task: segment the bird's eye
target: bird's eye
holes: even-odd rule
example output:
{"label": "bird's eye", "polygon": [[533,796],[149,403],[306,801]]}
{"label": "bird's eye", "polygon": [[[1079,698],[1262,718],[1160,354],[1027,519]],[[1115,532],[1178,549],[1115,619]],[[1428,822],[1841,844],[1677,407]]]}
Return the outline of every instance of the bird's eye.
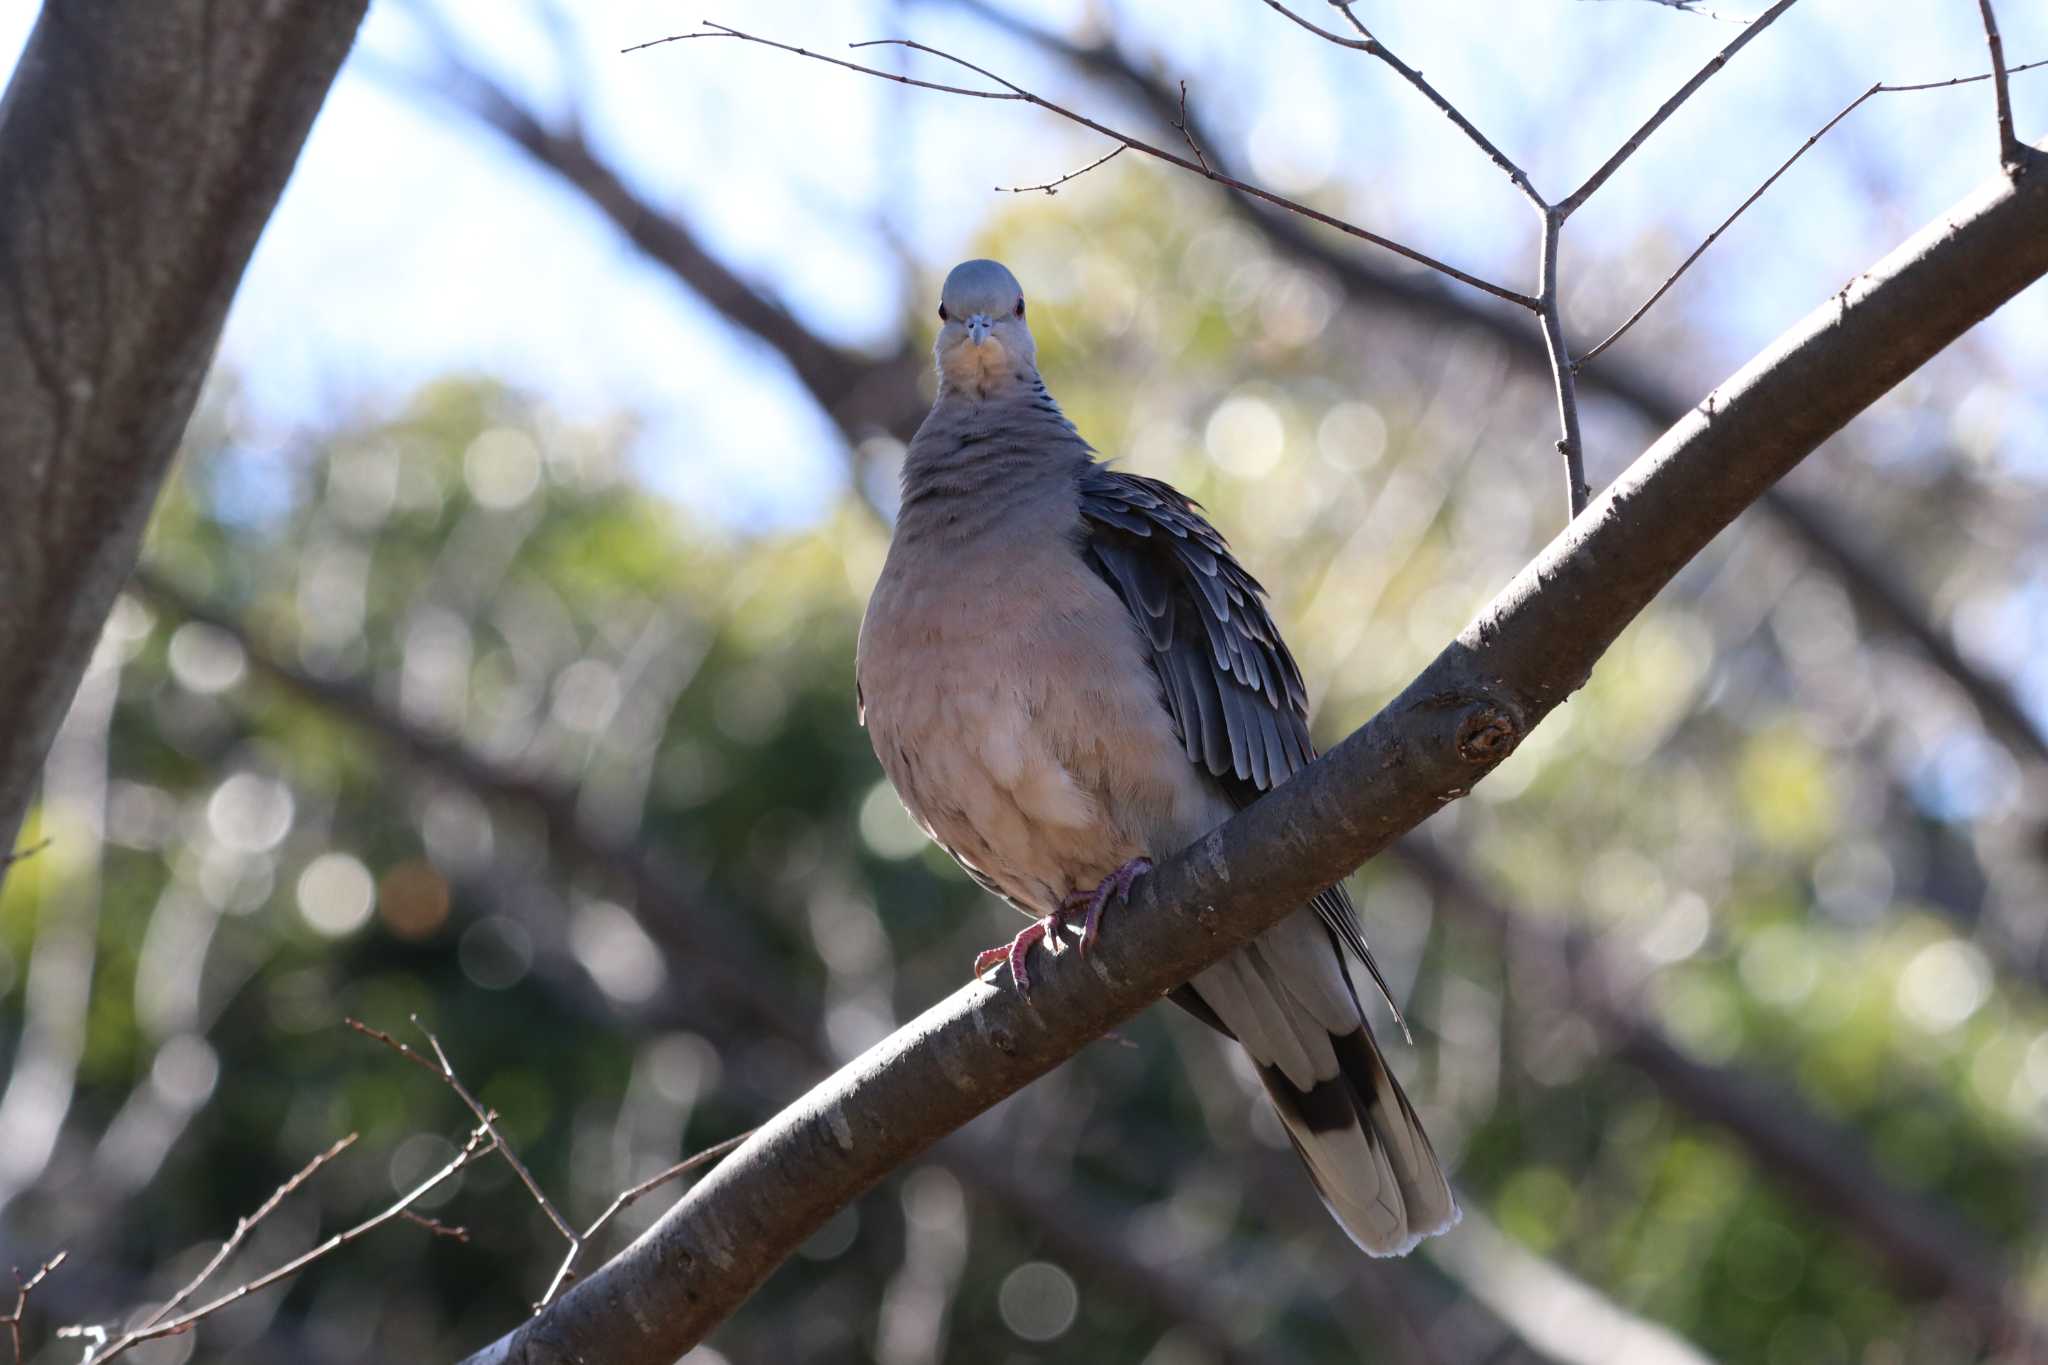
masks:
{"label": "bird's eye", "polygon": [[1015,304],[1014,313],[1016,317],[1021,318],[1025,316],[1025,304],[1021,296]]}
{"label": "bird's eye", "polygon": [[949,314],[945,305],[942,302],[938,307],[937,313],[939,318],[942,322],[949,321]]}

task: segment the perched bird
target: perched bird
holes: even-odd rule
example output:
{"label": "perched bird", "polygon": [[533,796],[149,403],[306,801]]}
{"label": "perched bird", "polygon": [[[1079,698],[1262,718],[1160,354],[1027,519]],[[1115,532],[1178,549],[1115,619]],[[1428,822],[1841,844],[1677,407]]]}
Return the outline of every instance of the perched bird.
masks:
{"label": "perched bird", "polygon": [[[1007,963],[1017,987],[1028,992],[1030,948],[1057,950],[1074,931],[1085,953],[1106,912],[1158,858],[1178,852],[1312,760],[1304,684],[1253,580],[1191,501],[1165,483],[1100,464],[1040,380],[1021,286],[1001,263],[974,259],[951,271],[940,296],[937,401],[907,449],[897,527],[859,636],[856,695],[877,756],[913,818],[980,883],[1035,918],[1008,946],[982,954],[975,972]],[[1333,887],[1174,993],[1175,1001],[1246,1048],[1327,1208],[1362,1249],[1396,1255],[1457,1222],[1459,1212],[1428,1140],[1367,1027],[1345,955],[1347,947],[1385,991],[1342,887]]]}

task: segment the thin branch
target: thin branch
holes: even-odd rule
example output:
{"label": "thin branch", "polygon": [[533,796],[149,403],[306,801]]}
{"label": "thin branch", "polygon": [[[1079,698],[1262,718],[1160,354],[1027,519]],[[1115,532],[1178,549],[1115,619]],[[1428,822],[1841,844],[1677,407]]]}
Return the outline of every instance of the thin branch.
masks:
{"label": "thin branch", "polygon": [[18,863],[29,859],[42,852],[50,846],[51,840],[48,836],[32,845],[17,851],[0,854],[0,871],[4,871]]}
{"label": "thin branch", "polygon": [[1035,185],[1006,187],[996,186],[995,191],[1002,193],[1017,193],[1042,192],[1049,196],[1055,195],[1060,187],[1105,164],[1129,148],[1120,143],[1108,153],[1085,166],[1061,176],[1055,180]]}
{"label": "thin branch", "polygon": [[69,1253],[62,1250],[41,1265],[27,1280],[23,1281],[18,1266],[12,1271],[17,1287],[17,1302],[11,1313],[0,1317],[0,1322],[8,1328],[15,1364],[20,1365],[23,1359],[20,1326],[26,1314],[30,1296],[49,1274],[63,1264]]}
{"label": "thin branch", "polygon": [[[103,1348],[97,1344],[90,1345],[81,1365],[100,1365],[147,1341],[182,1334],[207,1317],[290,1276],[388,1222],[402,1217],[412,1206],[466,1166],[491,1151],[494,1145],[485,1129],[473,1129],[461,1150],[445,1165],[379,1213],[339,1233],[280,1266],[183,1315],[130,1331]],[[88,1325],[60,1328],[57,1337],[82,1338],[94,1344],[107,1336],[104,1328]],[[265,1207],[275,1206],[276,1194]]]}
{"label": "thin branch", "polygon": [[351,1017],[344,1019],[345,1026],[380,1043],[443,1082],[471,1112],[484,1132],[567,1244],[565,1255],[533,1311],[537,1314],[550,1304],[573,1275],[573,1266],[594,1236],[617,1212],[659,1186],[732,1150],[750,1135],[751,1130],[718,1143],[620,1194],[587,1230],[579,1234],[558,1211],[535,1178],[497,1126],[498,1114],[481,1105],[460,1079],[438,1037],[424,1026],[415,1014],[411,1021],[421,1030],[433,1052],[432,1060],[387,1032]]}
{"label": "thin branch", "polygon": [[856,49],[877,46],[897,46],[938,58],[981,76],[1003,88],[995,91],[918,80],[716,24],[708,24],[707,30],[641,43],[624,51],[637,51],[667,42],[713,38],[729,38],[763,46],[898,83],[968,97],[1026,103],[1098,133],[1131,149],[1184,169],[1246,196],[1257,199],[1380,247],[1494,297],[1534,311],[1537,300],[1460,269],[1403,244],[1289,198],[1215,170],[1201,157],[1193,160],[1103,124],[1094,119],[1038,95],[966,59],[911,39],[879,39],[850,45]]}
{"label": "thin branch", "polygon": [[[497,1127],[497,1113],[482,1106],[459,1078],[439,1039],[414,1015],[411,1020],[426,1038],[433,1052],[432,1061],[386,1032],[351,1017],[343,1019],[346,1026],[385,1045],[410,1062],[437,1077],[465,1105],[524,1186],[536,1204],[568,1244],[570,1261],[582,1250],[582,1240],[551,1202],[535,1177]],[[559,1286],[561,1271],[534,1309],[544,1307]]]}
{"label": "thin branch", "polygon": [[[147,1318],[137,1331],[145,1331],[158,1325],[191,1299],[204,1284],[236,1251],[251,1231],[272,1213],[284,1200],[356,1142],[358,1134],[351,1132],[333,1143],[282,1184],[252,1213],[239,1220],[235,1229],[191,1280]],[[132,1331],[117,1346],[140,1338]]]}
{"label": "thin branch", "polygon": [[482,1129],[493,1139],[498,1152],[513,1170],[536,1203],[559,1232],[574,1245],[578,1243],[577,1235],[546,1195],[538,1182],[496,1125],[494,1112],[483,1107],[459,1078],[438,1038],[414,1016],[413,1021],[427,1039],[433,1050],[441,1078],[471,1112]]}
{"label": "thin branch", "polygon": [[1505,154],[1424,78],[1421,72],[1407,65],[1370,32],[1353,10],[1349,0],[1331,0],[1343,14],[1359,37],[1347,38],[1324,28],[1299,15],[1278,0],[1263,0],[1268,6],[1299,26],[1333,44],[1373,56],[1385,63],[1425,97],[1457,127],[1499,168],[1508,175],[1512,183],[1539,211],[1549,207],[1534,188],[1525,172]]}
{"label": "thin branch", "polygon": [[1573,369],[1563,331],[1558,281],[1558,260],[1562,222],[1561,211],[1546,208],[1542,215],[1543,225],[1539,272],[1542,328],[1556,398],[1561,435],[1554,447],[1563,458],[1567,483],[1568,521],[1577,517],[1586,508],[1589,492],[1584,471],[1584,456]]}
{"label": "thin branch", "polygon": [[[1991,79],[1994,72],[1939,81],[1913,84],[1876,83],[1845,106],[1809,137],[1721,222],[1626,320],[1597,345],[1573,362],[1571,368],[1575,374],[1606,350],[1647,313],[1716,240],[1798,160],[1841,121],[1866,101],[1878,94],[1914,92],[1943,88]],[[2010,68],[2010,75],[2048,65],[2048,59]]]}
{"label": "thin branch", "polygon": [[1567,218],[1603,185],[1683,103],[1727,63],[1740,49],[1793,5],[1797,0],[1778,1],[1751,23],[1672,96],[1580,187],[1556,206],[1562,218]]}
{"label": "thin branch", "polygon": [[1179,81],[1180,109],[1179,117],[1172,126],[1181,133],[1190,150],[1196,158],[1201,171],[1206,174],[1210,171],[1209,163],[1191,128],[1187,110],[1187,82],[1184,78]]}
{"label": "thin branch", "polygon": [[[1086,961],[1065,953],[1047,963],[1030,996],[976,981],[932,1007],[775,1116],[621,1255],[565,1293],[548,1311],[469,1359],[507,1365],[601,1354],[612,1365],[665,1365],[700,1341],[837,1210],[937,1139],[1016,1091],[1268,927],[1476,784],[1581,684],[1620,632],[1714,537],[1815,448],[1922,364],[2048,270],[2048,185],[1998,175],[1802,319],[1661,437],[1567,533],[1554,539],[1381,714],[1296,776],[1142,879],[1118,935],[1106,936]],[[2016,1310],[2009,1322],[2032,1338],[2039,1329]]]}
{"label": "thin branch", "polygon": [[544,1308],[574,1276],[573,1266],[580,1254],[605,1226],[622,1210],[668,1182],[723,1157],[738,1147],[754,1134],[755,1129],[749,1129],[710,1146],[621,1192],[570,1246],[538,1308]]}
{"label": "thin branch", "polygon": [[2021,146],[2016,135],[2002,41],[1991,0],[1978,0],[1991,61],[1999,144],[2000,163],[2009,174],[2017,174],[2022,164]]}
{"label": "thin branch", "polygon": [[1649,0],[1649,3],[1672,9],[1685,14],[1723,22],[1740,24],[1749,22],[1745,16],[1725,13],[1715,10],[1702,7],[1702,0]]}
{"label": "thin branch", "polygon": [[464,1227],[445,1224],[436,1219],[424,1216],[409,1209],[402,1211],[401,1216],[404,1220],[422,1228],[437,1238],[444,1238],[464,1244],[469,1242],[469,1231]]}

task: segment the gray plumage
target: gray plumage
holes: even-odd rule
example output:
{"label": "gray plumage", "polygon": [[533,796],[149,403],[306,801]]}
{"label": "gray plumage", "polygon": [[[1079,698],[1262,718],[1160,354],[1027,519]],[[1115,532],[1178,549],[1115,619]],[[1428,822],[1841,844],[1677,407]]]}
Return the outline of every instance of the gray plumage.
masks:
{"label": "gray plumage", "polygon": [[[863,623],[856,674],[863,718],[881,763],[914,819],[982,884],[1036,917],[1050,914],[1136,857],[1174,854],[1311,761],[1305,688],[1254,581],[1192,503],[1168,485],[1100,465],[1041,383],[1019,285],[1000,263],[972,260],[953,270],[942,291],[938,400],[908,448],[896,534]],[[1344,955],[1347,945],[1378,980],[1343,888],[1332,888],[1178,991],[1175,1000],[1246,1047],[1327,1207],[1357,1244],[1373,1254],[1397,1254],[1455,1223],[1459,1213],[1425,1134],[1369,1033]]]}

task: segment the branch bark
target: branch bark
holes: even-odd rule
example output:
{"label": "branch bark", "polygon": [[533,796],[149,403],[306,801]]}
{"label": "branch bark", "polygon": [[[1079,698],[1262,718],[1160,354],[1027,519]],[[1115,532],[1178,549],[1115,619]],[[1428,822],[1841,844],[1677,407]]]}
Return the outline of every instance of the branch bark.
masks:
{"label": "branch bark", "polygon": [[600,1356],[615,1365],[665,1365],[704,1337],[831,1214],[905,1161],[1246,941],[1469,789],[1582,683],[1611,642],[1673,576],[1776,480],[1900,380],[2048,270],[2048,155],[2030,149],[2018,174],[1993,179],[1820,306],[1686,414],[1530,564],[1384,711],[1300,775],[1160,867],[1138,887],[1128,912],[1085,962],[1066,954],[1048,963],[1030,998],[977,981],[938,1004],[782,1111],[627,1250],[536,1317],[469,1359],[472,1365],[553,1365]]}
{"label": "branch bark", "polygon": [[44,6],[0,109],[0,424],[9,484],[0,508],[0,682],[8,717],[0,729],[0,851],[12,846],[43,758],[121,584],[132,567],[154,498],[194,404],[235,288],[362,16],[365,0],[270,8],[227,20],[206,0],[69,0]]}

